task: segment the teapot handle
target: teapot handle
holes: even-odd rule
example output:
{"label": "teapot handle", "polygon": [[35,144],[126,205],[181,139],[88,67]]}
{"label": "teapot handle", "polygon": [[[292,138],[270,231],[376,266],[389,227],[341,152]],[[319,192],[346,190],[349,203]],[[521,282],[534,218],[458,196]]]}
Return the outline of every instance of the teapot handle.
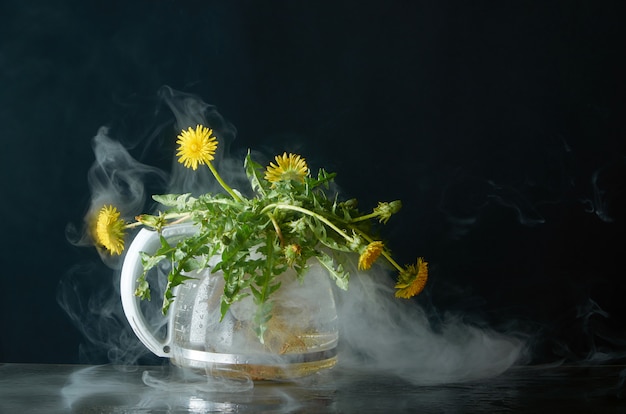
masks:
{"label": "teapot handle", "polygon": [[[134,332],[139,339],[151,352],[160,357],[170,357],[172,352],[171,345],[171,336],[169,326],[167,330],[167,338],[163,341],[155,337],[142,312],[139,304],[140,300],[134,293],[137,286],[137,280],[143,271],[140,252],[153,253],[161,246],[159,235],[156,231],[142,229],[137,234],[127,251],[122,267],[120,281],[120,291],[123,309],[126,317]],[[197,229],[191,224],[163,228],[162,235],[169,241],[173,241],[177,238],[193,234]],[[167,322],[171,327],[171,317]]]}

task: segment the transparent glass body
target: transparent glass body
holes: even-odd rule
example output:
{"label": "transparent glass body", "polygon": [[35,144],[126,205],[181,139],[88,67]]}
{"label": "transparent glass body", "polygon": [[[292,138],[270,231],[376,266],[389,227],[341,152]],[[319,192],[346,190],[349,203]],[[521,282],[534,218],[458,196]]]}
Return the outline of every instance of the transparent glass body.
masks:
{"label": "transparent glass body", "polygon": [[[169,358],[177,366],[201,370],[210,375],[243,376],[253,379],[280,380],[304,376],[335,365],[338,336],[337,314],[331,281],[325,269],[314,259],[309,262],[309,268],[303,280],[298,280],[295,271],[289,270],[279,276],[281,287],[271,295],[272,313],[262,340],[256,335],[254,317],[257,307],[251,295],[232,305],[222,320],[220,311],[224,280],[221,272],[212,273],[209,269],[188,274],[191,278],[174,290],[175,299],[165,319],[160,316],[160,308],[153,301],[141,303],[133,294],[136,288],[136,281],[142,271],[140,252],[153,253],[160,245],[158,233],[142,229],[129,248],[122,268],[121,293],[125,314],[138,338],[156,355]],[[166,281],[167,269],[161,268],[152,270],[148,277],[153,291],[152,296],[156,299],[161,294]],[[181,238],[196,231],[193,225],[182,225],[164,229],[163,235],[171,245]]]}
{"label": "transparent glass body", "polygon": [[305,375],[333,366],[336,362],[335,350],[338,340],[337,314],[331,285],[327,273],[317,264],[312,264],[302,283],[297,279],[294,271],[288,271],[280,276],[281,288],[272,295],[272,317],[269,321],[262,342],[256,334],[253,318],[257,308],[251,296],[233,304],[220,322],[220,306],[224,283],[221,273],[211,274],[208,270],[194,275],[197,279],[187,281],[177,289],[175,301],[172,310],[171,324],[172,360],[176,365],[209,370],[213,373],[243,372],[256,379],[280,379]]}

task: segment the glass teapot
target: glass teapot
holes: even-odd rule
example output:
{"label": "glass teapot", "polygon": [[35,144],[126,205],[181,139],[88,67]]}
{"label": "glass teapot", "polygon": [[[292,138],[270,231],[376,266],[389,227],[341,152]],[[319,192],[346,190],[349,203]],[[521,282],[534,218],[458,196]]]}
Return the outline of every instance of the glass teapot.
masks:
{"label": "glass teapot", "polygon": [[[273,296],[274,303],[272,315],[262,344],[254,332],[253,319],[255,306],[250,296],[232,305],[224,318],[220,322],[220,302],[225,280],[221,273],[208,270],[186,274],[193,277],[174,289],[175,298],[166,317],[160,316],[160,306],[146,306],[134,295],[138,278],[143,272],[140,251],[152,254],[161,246],[158,232],[141,229],[130,245],[123,263],[120,284],[121,297],[124,312],[133,330],[142,343],[157,356],[168,358],[177,366],[203,370],[210,375],[244,376],[255,380],[262,379],[277,380],[301,377],[334,366],[337,360],[336,349],[338,338],[337,315],[331,282],[325,270],[313,260],[303,282],[298,281],[293,270],[280,275],[281,287]],[[193,224],[182,224],[163,228],[162,235],[172,244],[198,230]],[[163,284],[167,269],[148,276],[153,279],[151,286]],[[161,321],[160,326],[152,321]]]}

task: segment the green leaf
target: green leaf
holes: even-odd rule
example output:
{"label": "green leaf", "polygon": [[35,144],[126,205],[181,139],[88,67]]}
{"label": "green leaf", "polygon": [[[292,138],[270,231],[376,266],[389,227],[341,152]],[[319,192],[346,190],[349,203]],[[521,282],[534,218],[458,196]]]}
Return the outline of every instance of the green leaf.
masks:
{"label": "green leaf", "polygon": [[272,294],[280,288],[281,284],[281,282],[276,282],[278,283],[271,284],[268,289],[268,295],[270,295]]}
{"label": "green leaf", "polygon": [[229,308],[232,303],[232,301],[228,299],[225,295],[222,295],[220,309],[220,322],[222,321],[228,311]]}
{"label": "green leaf", "polygon": [[255,301],[260,301],[261,299],[261,293],[257,288],[252,285],[251,284],[250,288],[255,299]]}
{"label": "green leaf", "polygon": [[179,210],[183,210],[189,204],[196,200],[192,197],[190,199],[191,193],[187,193],[185,194],[173,194],[157,195],[153,195],[152,198],[156,201],[167,207],[171,207]]}
{"label": "green leaf", "polygon": [[187,256],[187,252],[184,251],[180,249],[176,249],[175,251],[174,249],[172,256],[172,260],[175,262],[179,262],[184,260]]}
{"label": "green leaf", "polygon": [[318,260],[323,267],[328,271],[330,275],[335,281],[336,285],[340,288],[344,290],[348,290],[349,278],[349,273],[343,270],[343,266],[340,264],[336,266],[332,258],[327,254],[323,252],[320,252],[317,257]]}
{"label": "green leaf", "polygon": [[187,280],[193,279],[197,279],[196,278],[182,274],[182,273],[178,271],[176,272],[172,272],[168,278],[170,280],[171,284],[171,288],[173,288],[181,284]]}
{"label": "green leaf", "polygon": [[273,302],[267,301],[258,306],[255,315],[253,319],[255,327],[255,331],[261,343],[264,343],[264,334],[267,329],[267,323],[272,317],[271,313],[273,308]]}
{"label": "green leaf", "polygon": [[251,159],[250,151],[249,149],[244,162],[244,168],[247,176],[254,191],[265,197],[267,192],[266,185],[267,187],[266,181],[262,177],[260,172],[263,170],[262,166]]}
{"label": "green leaf", "polygon": [[312,218],[308,223],[311,230],[314,234],[316,239],[322,244],[334,250],[341,251],[351,251],[350,248],[345,245],[345,241],[342,239],[336,239],[335,233],[331,233],[332,237],[327,234],[326,226],[318,220],[316,218]]}
{"label": "green leaf", "polygon": [[208,262],[209,258],[206,256],[201,256],[197,257],[193,257],[185,261],[181,265],[183,272],[192,272],[192,271],[204,269],[208,267]]}
{"label": "green leaf", "polygon": [[233,299],[227,297],[223,294],[221,298],[220,311],[220,321],[222,321],[228,311],[233,302],[239,301],[248,296],[249,296],[249,293],[243,293],[241,294],[236,296],[232,298]]}
{"label": "green leaf", "polygon": [[167,256],[165,255],[150,255],[144,252],[140,252],[140,255],[142,264],[144,271],[144,273],[158,265],[161,261],[167,258]]}
{"label": "green leaf", "polygon": [[173,294],[171,285],[171,281],[168,281],[163,297],[162,310],[162,315],[166,315],[175,297]]}
{"label": "green leaf", "polygon": [[160,236],[161,248],[155,253],[156,255],[163,254],[169,254],[172,249],[167,240],[162,234],[158,235]]}
{"label": "green leaf", "polygon": [[145,272],[137,281],[137,285],[136,289],[134,293],[135,296],[140,297],[141,300],[146,300],[150,301],[151,300],[150,289],[149,285],[146,279],[145,278]]}
{"label": "green leaf", "polygon": [[325,185],[323,186],[328,190],[330,182],[332,182],[336,176],[336,173],[327,173],[323,168],[319,170],[317,179],[311,177],[307,179],[308,186],[312,189],[321,185]]}

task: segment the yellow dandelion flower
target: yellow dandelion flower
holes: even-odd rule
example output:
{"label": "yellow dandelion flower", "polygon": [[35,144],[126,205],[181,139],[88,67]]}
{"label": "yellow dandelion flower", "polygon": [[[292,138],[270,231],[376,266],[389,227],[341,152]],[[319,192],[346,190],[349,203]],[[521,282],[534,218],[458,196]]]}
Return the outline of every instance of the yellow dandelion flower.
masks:
{"label": "yellow dandelion flower", "polygon": [[417,259],[417,265],[410,265],[406,266],[405,270],[400,273],[397,284],[394,286],[397,290],[395,294],[396,297],[408,299],[420,293],[424,288],[428,278],[428,263],[421,257]]}
{"label": "yellow dandelion flower", "polygon": [[365,248],[360,255],[358,262],[358,270],[365,270],[370,269],[373,264],[381,254],[383,250],[384,244],[380,241],[375,241],[368,244]]}
{"label": "yellow dandelion flower", "polygon": [[201,125],[197,125],[195,131],[190,127],[179,134],[176,143],[179,144],[177,155],[179,159],[178,161],[186,167],[196,170],[199,164],[208,164],[214,157],[218,142],[214,136],[212,136],[213,130]]}
{"label": "yellow dandelion flower", "polygon": [[105,205],[100,210],[97,217],[95,229],[95,235],[96,241],[109,251],[111,255],[115,254],[120,255],[124,249],[125,223],[120,217],[120,213],[113,205]]}
{"label": "yellow dandelion flower", "polygon": [[295,180],[294,181],[304,182],[304,178],[308,175],[309,171],[305,159],[298,155],[290,153],[288,155],[285,151],[282,156],[278,154],[275,158],[276,164],[272,163],[266,168],[265,179],[270,182],[275,183],[281,181]]}

